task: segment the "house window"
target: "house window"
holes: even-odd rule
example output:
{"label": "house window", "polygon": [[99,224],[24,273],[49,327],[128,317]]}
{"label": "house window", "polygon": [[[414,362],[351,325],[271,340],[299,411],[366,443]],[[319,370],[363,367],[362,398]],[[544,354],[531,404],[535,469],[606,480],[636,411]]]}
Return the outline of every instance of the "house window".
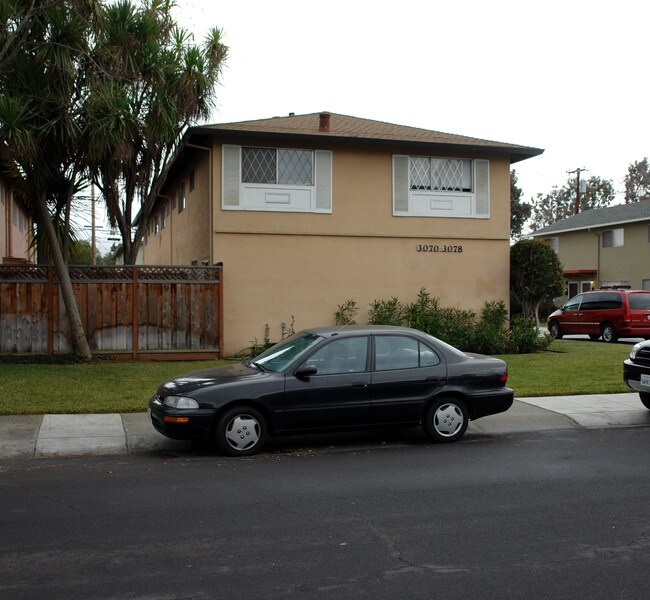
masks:
{"label": "house window", "polygon": [[0,182],[0,204],[5,205],[5,196],[6,194],[4,185]]}
{"label": "house window", "polygon": [[164,229],[166,225],[167,207],[166,201],[161,207],[160,214],[160,230]]}
{"label": "house window", "polygon": [[159,232],[159,222],[158,215],[155,215],[153,222],[153,231],[154,235],[157,235]]}
{"label": "house window", "polygon": [[472,192],[472,161],[467,159],[449,159],[414,157],[410,157],[410,190],[423,190]]}
{"label": "house window", "polygon": [[313,150],[302,150],[242,147],[242,183],[296,185],[313,186]]}
{"label": "house window", "polygon": [[226,210],[251,210],[332,213],[332,152],[324,150],[250,147],[224,145],[222,149],[222,207]]}
{"label": "house window", "polygon": [[189,190],[190,192],[194,190],[195,184],[194,178],[195,174],[194,170],[191,170],[189,176]]}
{"label": "house window", "polygon": [[181,182],[178,188],[177,193],[177,204],[179,213],[184,210],[185,206],[185,189],[184,182]]}
{"label": "house window", "polygon": [[624,228],[619,228],[617,229],[607,230],[602,232],[602,248],[615,247],[622,247],[624,244]]}
{"label": "house window", "polygon": [[557,254],[559,251],[559,238],[557,237],[553,237],[551,238],[545,238],[545,242],[546,240]]}
{"label": "house window", "polygon": [[19,207],[17,202],[14,198],[13,202],[12,211],[12,221],[14,226],[18,228],[18,223]]}
{"label": "house window", "polygon": [[393,216],[463,217],[490,218],[489,186],[489,161],[476,159],[393,155]]}

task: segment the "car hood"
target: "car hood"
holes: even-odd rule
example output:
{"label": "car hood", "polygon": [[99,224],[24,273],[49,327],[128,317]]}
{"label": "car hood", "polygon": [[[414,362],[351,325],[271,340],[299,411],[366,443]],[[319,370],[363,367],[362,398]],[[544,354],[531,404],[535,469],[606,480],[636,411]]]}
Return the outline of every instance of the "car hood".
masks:
{"label": "car hood", "polygon": [[256,378],[268,377],[268,374],[253,367],[249,367],[244,364],[233,364],[200,371],[193,372],[177,376],[164,382],[158,389],[158,395],[164,397],[171,395],[182,395],[200,389],[213,386],[226,384],[244,380],[250,381]]}

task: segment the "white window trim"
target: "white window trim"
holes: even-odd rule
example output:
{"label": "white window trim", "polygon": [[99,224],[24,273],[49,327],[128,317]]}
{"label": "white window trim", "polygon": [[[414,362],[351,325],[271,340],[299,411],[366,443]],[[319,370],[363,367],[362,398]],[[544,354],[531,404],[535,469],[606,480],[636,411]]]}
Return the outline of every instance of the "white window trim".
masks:
{"label": "white window trim", "polygon": [[[603,231],[601,246],[603,248],[615,248],[624,246],[624,228],[614,228],[612,229]],[[612,237],[612,244],[605,246],[604,243],[604,234],[611,231]]]}
{"label": "white window trim", "polygon": [[[238,184],[238,205],[226,204],[226,194],[227,178],[234,176],[234,172],[226,175],[226,151],[222,152],[222,210],[266,212],[284,212],[329,214],[333,213],[332,204],[332,152],[327,150],[300,148],[300,150],[308,150],[312,151],[313,169],[313,184],[309,186],[305,185],[242,183],[242,146],[237,145],[224,145],[222,148],[237,149],[239,157],[237,178]],[[318,184],[327,187],[326,193],[329,197],[329,208],[318,208],[319,196]],[[267,198],[265,205],[247,203],[247,198],[256,192],[266,194]],[[291,201],[299,194],[309,194],[309,208],[298,207]],[[320,173],[318,154],[329,163],[329,168]],[[257,145],[254,147],[278,149],[295,149],[282,146],[261,146]]]}
{"label": "white window trim", "polygon": [[[404,217],[455,218],[490,219],[491,204],[490,195],[490,161],[485,159],[470,159],[457,157],[405,155],[393,155],[392,172],[392,185],[393,195],[392,212],[393,216]],[[472,168],[472,192],[429,190],[412,190],[410,184],[410,162],[412,157],[417,158],[464,160],[471,160]],[[407,168],[408,178],[407,192],[408,196],[408,211],[396,210],[396,175],[395,158],[408,158],[408,164]],[[477,170],[476,166],[479,161],[484,162],[487,170],[487,179],[485,183],[487,190],[487,212],[480,215],[477,211]],[[464,214],[454,214],[453,209],[454,200],[469,202],[469,210]],[[431,203],[431,209],[426,211],[415,209],[415,198],[429,198]],[[434,206],[435,201],[439,203],[438,207]],[[449,208],[443,208],[446,203]]]}

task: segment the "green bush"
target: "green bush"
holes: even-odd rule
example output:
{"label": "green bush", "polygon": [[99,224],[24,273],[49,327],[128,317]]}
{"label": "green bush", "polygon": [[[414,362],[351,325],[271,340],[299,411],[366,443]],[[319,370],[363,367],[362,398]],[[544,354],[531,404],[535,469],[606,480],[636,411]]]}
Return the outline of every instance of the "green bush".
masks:
{"label": "green bush", "polygon": [[356,324],[355,320],[358,312],[357,305],[354,300],[349,299],[337,307],[335,314],[335,323],[339,326],[347,326]]}
{"label": "green bush", "polygon": [[369,314],[369,324],[380,325],[385,325],[400,326],[404,325],[404,307],[397,298],[394,297],[389,300],[376,300],[371,303]]}
{"label": "green bush", "polygon": [[[416,301],[410,304],[402,304],[395,296],[389,300],[375,300],[370,304],[368,323],[376,325],[406,326],[426,332],[464,351],[484,354],[529,353],[545,350],[553,339],[548,336],[540,336],[536,327],[532,324],[525,324],[521,318],[514,318],[508,329],[507,322],[508,316],[504,301],[491,301],[485,302],[479,319],[474,311],[450,307],[441,307],[438,300],[423,288],[419,291]],[[356,302],[349,300],[340,306],[336,314],[338,325],[349,307],[353,307],[356,316]]]}

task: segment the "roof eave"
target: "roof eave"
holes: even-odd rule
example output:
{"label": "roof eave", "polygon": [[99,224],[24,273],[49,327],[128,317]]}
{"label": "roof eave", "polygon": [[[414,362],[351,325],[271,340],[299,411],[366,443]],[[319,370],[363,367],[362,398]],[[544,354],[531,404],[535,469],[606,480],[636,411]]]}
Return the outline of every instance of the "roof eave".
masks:
{"label": "roof eave", "polygon": [[336,143],[344,143],[356,145],[379,144],[412,148],[449,150],[460,149],[473,152],[505,154],[509,156],[511,164],[542,154],[544,149],[528,147],[516,147],[496,145],[487,145],[468,143],[427,142],[419,140],[397,140],[384,138],[340,136],[329,134],[311,134],[284,132],[272,132],[214,128],[216,127],[193,127],[189,133],[201,135],[239,137],[246,139],[274,139],[280,138],[322,143],[324,141]]}
{"label": "roof eave", "polygon": [[593,224],[584,226],[548,231],[540,230],[537,232],[530,233],[531,237],[535,237],[552,234],[567,233],[577,231],[585,231],[594,229],[598,229],[637,222],[650,221],[650,216],[640,218],[615,221],[598,224]]}

